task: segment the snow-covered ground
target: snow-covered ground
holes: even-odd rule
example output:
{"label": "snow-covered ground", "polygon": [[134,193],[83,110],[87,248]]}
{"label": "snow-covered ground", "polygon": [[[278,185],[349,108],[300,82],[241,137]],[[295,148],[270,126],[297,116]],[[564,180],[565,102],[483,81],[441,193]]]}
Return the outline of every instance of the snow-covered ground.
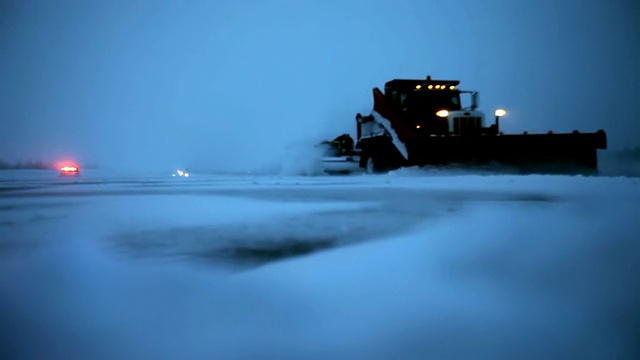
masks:
{"label": "snow-covered ground", "polygon": [[410,169],[379,176],[306,177],[193,175],[188,179],[165,176],[122,176],[87,170],[79,178],[61,178],[47,171],[0,171],[0,359],[626,359],[640,357],[640,179],[623,177],[527,176],[431,172]]}

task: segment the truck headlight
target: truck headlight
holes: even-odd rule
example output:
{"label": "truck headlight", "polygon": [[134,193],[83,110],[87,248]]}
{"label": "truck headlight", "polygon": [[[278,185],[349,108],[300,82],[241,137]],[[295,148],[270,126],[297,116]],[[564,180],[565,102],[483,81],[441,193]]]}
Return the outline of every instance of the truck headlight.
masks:
{"label": "truck headlight", "polygon": [[496,109],[494,115],[497,117],[501,117],[506,115],[506,110],[502,109]]}
{"label": "truck headlight", "polygon": [[440,110],[436,112],[436,114],[439,118],[440,117],[444,118],[448,116],[449,114],[448,110]]}

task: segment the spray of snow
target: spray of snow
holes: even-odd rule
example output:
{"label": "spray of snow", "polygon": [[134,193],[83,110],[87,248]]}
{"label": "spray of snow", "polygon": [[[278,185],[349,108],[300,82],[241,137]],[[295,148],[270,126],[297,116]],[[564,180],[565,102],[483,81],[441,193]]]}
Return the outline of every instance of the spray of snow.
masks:
{"label": "spray of snow", "polygon": [[599,151],[598,155],[599,159],[599,172],[604,175],[613,176],[640,177],[640,145],[639,147],[617,150],[610,149],[610,150]]}
{"label": "spray of snow", "polygon": [[324,149],[315,145],[318,142],[308,141],[303,142],[301,141],[292,143],[287,146],[283,155],[282,155],[280,164],[278,164],[278,175],[285,176],[312,176],[321,175],[324,173],[321,165],[321,161]]}

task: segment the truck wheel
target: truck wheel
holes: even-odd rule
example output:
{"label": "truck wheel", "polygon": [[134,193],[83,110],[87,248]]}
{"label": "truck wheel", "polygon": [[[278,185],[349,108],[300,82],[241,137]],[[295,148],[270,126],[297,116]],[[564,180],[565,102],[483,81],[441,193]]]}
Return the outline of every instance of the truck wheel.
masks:
{"label": "truck wheel", "polygon": [[366,161],[365,168],[366,173],[369,174],[373,174],[376,172],[375,169],[375,165],[373,157],[370,156]]}
{"label": "truck wheel", "polygon": [[369,156],[366,160],[365,165],[365,169],[366,173],[371,174],[378,174],[386,172],[386,168],[382,165],[379,158],[378,159],[374,156]]}

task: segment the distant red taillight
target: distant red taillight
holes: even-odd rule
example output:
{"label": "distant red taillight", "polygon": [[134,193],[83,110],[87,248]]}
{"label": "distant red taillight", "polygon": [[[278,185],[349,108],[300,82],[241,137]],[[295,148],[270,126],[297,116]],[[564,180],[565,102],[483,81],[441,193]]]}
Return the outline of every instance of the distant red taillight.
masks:
{"label": "distant red taillight", "polygon": [[78,167],[72,166],[62,166],[64,167],[60,167],[60,170],[61,174],[77,174],[79,171]]}

